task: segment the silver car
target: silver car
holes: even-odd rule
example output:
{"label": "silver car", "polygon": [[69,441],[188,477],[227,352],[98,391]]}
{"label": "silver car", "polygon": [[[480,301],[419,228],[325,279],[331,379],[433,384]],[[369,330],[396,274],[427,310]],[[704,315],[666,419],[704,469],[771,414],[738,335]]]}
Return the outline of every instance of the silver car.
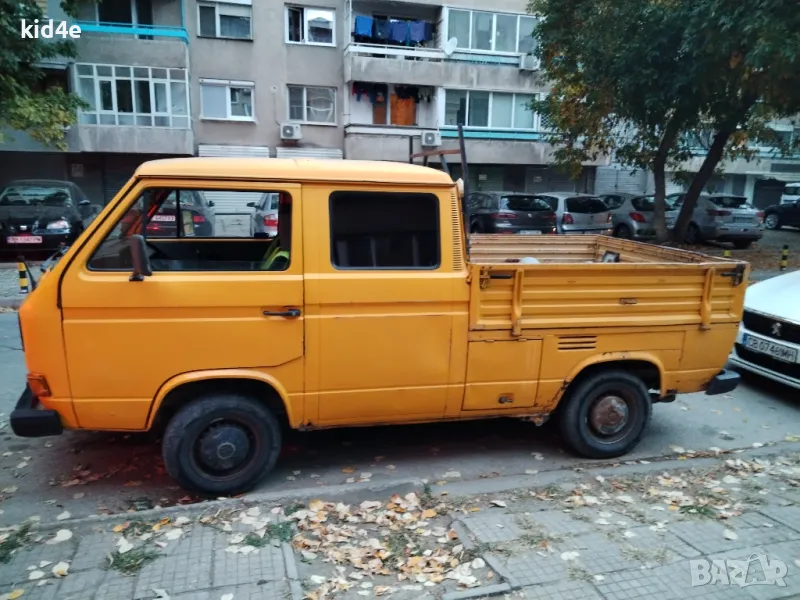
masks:
{"label": "silver car", "polygon": [[[748,204],[747,197],[729,194],[700,195],[689,224],[684,241],[688,244],[697,244],[707,240],[722,242],[730,242],[738,249],[748,248],[753,242],[759,240],[764,235],[763,212]],[[682,204],[685,193],[668,195],[668,199],[678,210]]]}
{"label": "silver car", "polygon": [[[625,193],[612,193],[598,196],[610,207],[612,214],[613,235],[626,239],[644,240],[654,238],[656,234],[655,227],[654,208],[655,200],[652,195],[643,196]],[[673,228],[679,212],[666,200],[665,220],[667,228]]]}
{"label": "silver car", "polygon": [[611,235],[612,229],[612,217],[608,207],[600,198],[590,195],[571,192],[548,192],[536,196],[549,204],[556,215],[557,233],[562,234],[580,234]]}

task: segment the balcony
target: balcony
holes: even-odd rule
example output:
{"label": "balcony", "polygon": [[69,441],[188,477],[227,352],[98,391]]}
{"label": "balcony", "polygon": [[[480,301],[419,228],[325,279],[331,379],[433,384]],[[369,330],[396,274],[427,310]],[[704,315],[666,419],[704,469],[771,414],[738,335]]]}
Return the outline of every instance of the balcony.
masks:
{"label": "balcony", "polygon": [[77,124],[68,134],[69,146],[71,151],[87,152],[133,154],[194,155],[194,135],[191,129],[132,126],[108,126]]}

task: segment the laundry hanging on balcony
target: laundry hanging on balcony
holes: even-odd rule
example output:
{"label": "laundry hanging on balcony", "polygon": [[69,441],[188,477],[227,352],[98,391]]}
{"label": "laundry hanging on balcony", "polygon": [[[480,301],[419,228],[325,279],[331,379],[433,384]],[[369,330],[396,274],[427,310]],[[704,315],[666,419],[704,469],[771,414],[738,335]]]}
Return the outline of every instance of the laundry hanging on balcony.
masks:
{"label": "laundry hanging on balcony", "polygon": [[358,82],[353,82],[352,87],[352,94],[356,96],[356,101],[361,101],[361,97],[365,95],[368,96],[372,104],[380,104],[385,103],[388,95],[388,84],[382,84]]}
{"label": "laundry hanging on balcony", "polygon": [[356,41],[363,42],[369,42],[373,40],[373,30],[375,23],[373,17],[363,16],[356,16],[355,21],[354,34],[356,37]]}
{"label": "laundry hanging on balcony", "polygon": [[382,45],[398,45],[411,46],[423,44],[434,39],[434,24],[426,21],[414,21],[394,19],[377,19],[368,16],[356,15],[353,30],[354,41],[362,43],[372,43]]}

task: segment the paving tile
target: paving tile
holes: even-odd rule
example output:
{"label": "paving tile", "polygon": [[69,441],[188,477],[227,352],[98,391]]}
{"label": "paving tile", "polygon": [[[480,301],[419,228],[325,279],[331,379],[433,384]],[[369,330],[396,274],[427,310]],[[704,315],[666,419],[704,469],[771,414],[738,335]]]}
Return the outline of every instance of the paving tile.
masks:
{"label": "paving tile", "polygon": [[760,513],[779,523],[784,527],[791,529],[793,531],[800,532],[800,506],[786,506],[782,507],[769,507],[761,509]]}
{"label": "paving tile", "polygon": [[19,585],[5,586],[0,586],[0,595],[9,593],[15,589],[22,589],[24,593],[21,599],[28,600],[61,600],[61,596],[59,592],[59,588],[62,580],[58,579],[48,579],[44,584],[38,585],[39,582],[32,582]]}
{"label": "paving tile", "polygon": [[638,599],[669,600],[682,600],[682,596],[662,580],[654,570],[642,569],[633,569],[604,575],[602,581],[597,581],[593,583],[606,600],[634,600]]}
{"label": "paving tile", "polygon": [[[746,591],[738,586],[726,585],[715,582],[702,583],[692,582],[692,561],[697,559],[690,559],[651,570],[652,575],[659,578],[665,586],[681,598],[688,598],[702,600],[752,600]],[[705,560],[702,556],[698,560]]]}
{"label": "paving tile", "polygon": [[690,558],[701,556],[700,552],[673,534],[668,531],[654,531],[648,526],[641,526],[628,529],[635,536],[630,538],[624,537],[618,541],[623,548],[627,547],[642,552],[641,560],[647,564],[656,563],[668,563],[675,562]]}
{"label": "paving tile", "polygon": [[526,515],[524,519],[543,529],[552,535],[561,536],[567,536],[576,535],[588,532],[592,530],[592,524],[583,520],[574,518],[572,513],[566,513],[562,511],[542,511],[530,515]]}
{"label": "paving tile", "polygon": [[118,536],[114,536],[107,534],[90,534],[79,538],[78,548],[73,561],[70,567],[70,571],[73,572],[107,567],[109,563],[107,556],[115,551],[115,546]]}
{"label": "paving tile", "polygon": [[136,576],[126,576],[114,570],[109,570],[99,587],[95,599],[98,600],[129,600],[134,597],[136,580]]}
{"label": "paving tile", "polygon": [[522,591],[527,600],[603,600],[603,598],[591,584],[581,581],[565,581],[552,584],[544,584],[526,588]]}
{"label": "paving tile", "polygon": [[524,533],[523,529],[518,525],[516,516],[503,513],[496,513],[498,514],[463,518],[462,521],[479,542],[489,544],[510,541],[517,539]]}
{"label": "paving tile", "polygon": [[185,593],[175,595],[170,593],[172,600],[219,600],[224,594],[233,594],[234,600],[285,600],[289,594],[288,585],[284,582],[265,582],[261,584],[255,583],[244,585],[225,587],[216,587],[212,589]]}
{"label": "paving tile", "polygon": [[641,567],[643,563],[632,556],[625,556],[622,551],[622,547],[601,533],[592,533],[562,541],[558,546],[560,552],[569,551],[579,551],[579,556],[576,561],[577,566],[593,575]]}
{"label": "paving tile", "polygon": [[745,546],[751,544],[740,534],[738,540],[728,540],[723,536],[727,526],[715,521],[697,519],[673,524],[668,527],[669,531],[704,554],[720,552]]}
{"label": "paving tile", "polygon": [[37,565],[42,561],[48,561],[54,564],[63,561],[70,561],[74,556],[77,544],[71,540],[57,545],[48,545],[44,543],[35,544],[19,549],[7,564],[0,564],[0,586],[20,582],[28,582],[28,566]]}
{"label": "paving tile", "polygon": [[86,571],[73,573],[71,571],[66,577],[62,579],[58,594],[59,600],[87,600],[95,597],[96,592],[105,577],[106,572],[100,569]]}
{"label": "paving tile", "polygon": [[561,581],[568,578],[569,564],[561,559],[558,552],[547,553],[543,556],[536,552],[529,552],[510,557],[504,564],[505,572],[517,585],[524,586]]}
{"label": "paving tile", "polygon": [[270,546],[263,547],[252,553],[245,555],[226,552],[224,546],[217,548],[214,554],[213,575],[213,581],[214,587],[231,586],[254,583],[261,581],[276,581],[284,578],[284,561],[281,549]]}
{"label": "paving tile", "polygon": [[163,555],[143,567],[138,576],[135,588],[135,599],[152,597],[152,588],[167,589],[172,594],[211,588],[212,561],[214,556],[214,546],[215,530],[203,527],[194,529],[175,543],[169,555]]}

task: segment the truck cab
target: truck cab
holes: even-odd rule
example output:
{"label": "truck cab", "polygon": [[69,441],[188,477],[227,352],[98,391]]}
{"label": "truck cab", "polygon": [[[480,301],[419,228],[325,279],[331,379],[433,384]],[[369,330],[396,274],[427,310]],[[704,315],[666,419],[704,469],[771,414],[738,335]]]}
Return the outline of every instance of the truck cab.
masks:
{"label": "truck cab", "polygon": [[[462,213],[463,189],[444,172],[421,166],[380,162],[273,159],[186,158],[147,162],[40,281],[19,311],[29,382],[10,421],[19,436],[55,435],[66,429],[131,431],[162,430],[166,470],[185,488],[214,496],[239,493],[253,487],[278,461],[284,431],[513,416],[541,423],[557,411],[564,440],[578,454],[596,458],[619,456],[637,445],[656,401],[669,401],[682,392],[726,393],[736,387],[739,375],[722,370],[737,333],[748,271],[747,264],[600,236],[472,236],[469,251]],[[275,236],[207,232],[178,201],[172,235],[151,235],[150,225],[170,196],[197,192],[241,194],[242,202],[271,193],[279,197],[277,232]]]}

